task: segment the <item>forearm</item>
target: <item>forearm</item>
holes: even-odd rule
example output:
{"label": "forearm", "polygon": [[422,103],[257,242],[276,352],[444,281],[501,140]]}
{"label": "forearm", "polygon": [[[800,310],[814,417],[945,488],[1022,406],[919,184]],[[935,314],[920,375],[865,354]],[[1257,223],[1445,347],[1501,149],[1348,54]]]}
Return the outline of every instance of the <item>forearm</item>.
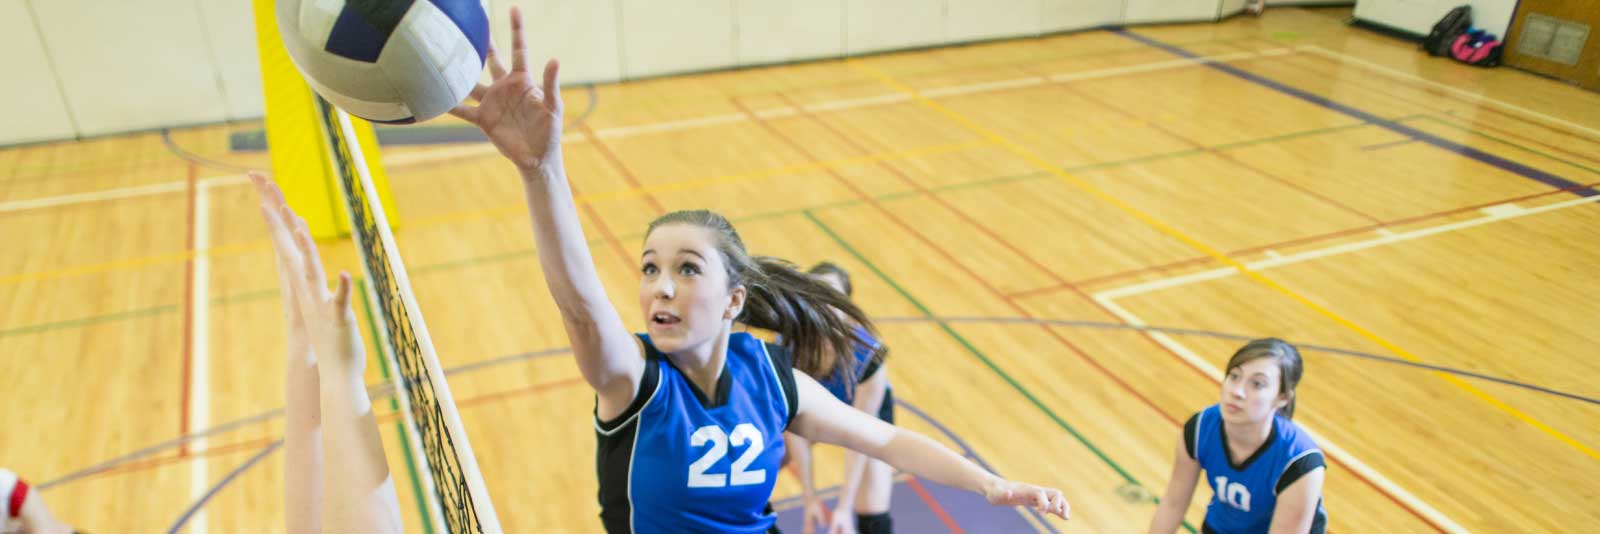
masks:
{"label": "forearm", "polygon": [[791,462],[795,468],[802,487],[803,496],[808,501],[815,500],[815,485],[813,460],[810,441],[793,433],[786,433],[786,437],[789,441],[786,445],[786,450]]}
{"label": "forearm", "polygon": [[398,532],[398,503],[374,413],[360,374],[332,372],[325,365],[322,370],[320,407],[323,426],[322,513],[326,532]]}
{"label": "forearm", "polygon": [[868,447],[860,452],[881,460],[900,470],[942,485],[958,488],[982,494],[986,485],[1000,479],[972,462],[930,438],[895,426],[893,437],[880,447]]}
{"label": "forearm", "polygon": [[284,449],[285,457],[284,488],[286,531],[293,534],[321,532],[321,517],[323,453],[321,428],[320,383],[315,358],[304,332],[291,331],[288,336],[288,357],[286,363],[286,401]]}
{"label": "forearm", "polygon": [[1175,533],[1183,521],[1184,509],[1187,503],[1180,503],[1176,500],[1166,499],[1160,503],[1148,529],[1148,534],[1171,534]]}
{"label": "forearm", "polygon": [[845,462],[846,467],[844,481],[837,501],[836,510],[849,510],[853,507],[860,489],[865,470],[870,458],[858,452],[846,449]]}
{"label": "forearm", "polygon": [[563,318],[563,326],[572,344],[580,371],[591,386],[597,389],[608,387],[621,371],[614,361],[608,361],[606,355],[627,354],[632,348],[632,341],[616,309],[606,295],[582,229],[572,194],[560,160],[556,158],[551,165],[521,172],[525,195],[533,227],[540,265],[550,294]]}
{"label": "forearm", "polygon": [[600,308],[612,308],[604,293],[580,220],[568,179],[559,158],[551,164],[536,169],[520,171],[525,194],[525,199],[532,223],[540,264],[550,292],[564,315],[590,315]]}

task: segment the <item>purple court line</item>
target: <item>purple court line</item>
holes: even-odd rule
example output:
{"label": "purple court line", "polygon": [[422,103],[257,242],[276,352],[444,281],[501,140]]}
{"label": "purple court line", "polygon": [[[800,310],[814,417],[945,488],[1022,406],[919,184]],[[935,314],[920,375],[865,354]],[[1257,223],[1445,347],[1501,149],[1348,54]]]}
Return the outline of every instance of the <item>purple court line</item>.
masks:
{"label": "purple court line", "polygon": [[1407,144],[1417,141],[1416,139],[1403,139],[1405,140],[1400,140],[1361,146],[1360,150],[1365,151],[1369,151]]}
{"label": "purple court line", "polygon": [[226,486],[242,473],[275,451],[283,445],[284,441],[280,439],[265,447],[245,462],[236,468],[212,487],[197,501],[192,504],[176,521],[168,530],[168,534],[175,534],[207,503]]}
{"label": "purple court line", "polygon": [[[929,424],[953,442],[961,451],[963,456],[972,460],[985,470],[997,475],[1001,475],[974,450],[954,432],[922,410],[899,398],[894,398],[895,405],[899,408],[903,408]],[[1041,514],[1032,508],[1024,507],[1017,507],[1030,515],[1051,534],[1059,534],[1055,527],[1045,520]],[[786,510],[799,505],[803,497],[797,495],[776,501],[772,503],[774,510]]]}
{"label": "purple court line", "polygon": [[[1457,154],[1559,189],[1569,189],[1578,196],[1589,197],[1600,195],[1599,191],[1535,168],[1447,140],[1423,131],[1367,112],[1244,70],[1233,65],[1217,62],[1202,62],[1203,65],[1299,99],[1358,119]],[[1185,58],[1199,60],[1199,56],[1182,48],[1131,32],[1121,26],[1107,29],[1112,33]]]}
{"label": "purple court line", "polygon": [[[874,317],[876,324],[917,322],[1016,324],[1041,324],[1049,326],[1079,327],[1112,330],[1131,330],[1242,341],[1247,341],[1260,337],[1196,329],[1140,325],[1083,320],[1038,319],[1019,317],[969,317],[955,316],[919,317]],[[1347,349],[1295,342],[1295,346],[1304,351],[1315,351],[1440,372],[1483,380],[1513,387],[1521,388],[1600,406],[1600,399],[1500,377],[1443,366],[1412,361]]]}

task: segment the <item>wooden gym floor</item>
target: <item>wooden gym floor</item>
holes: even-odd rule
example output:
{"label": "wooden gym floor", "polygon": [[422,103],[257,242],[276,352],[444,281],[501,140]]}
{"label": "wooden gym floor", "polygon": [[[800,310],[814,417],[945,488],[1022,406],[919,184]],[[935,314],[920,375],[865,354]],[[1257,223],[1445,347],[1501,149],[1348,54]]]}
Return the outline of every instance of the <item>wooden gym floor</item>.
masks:
{"label": "wooden gym floor", "polygon": [[[1308,350],[1297,419],[1315,432],[1332,460],[1325,498],[1335,532],[1570,532],[1600,525],[1600,334],[1592,327],[1600,312],[1600,206],[1600,95],[1508,69],[1478,70],[1416,53],[1414,45],[1343,25],[1349,9],[1273,9],[1260,19],[1103,31],[565,90],[570,117],[566,153],[589,237],[610,294],[636,330],[635,260],[645,223],[665,210],[707,206],[733,218],[753,251],[806,264],[829,259],[853,271],[859,302],[882,321],[896,396],[930,416],[901,415],[908,426],[962,442],[1002,474],[1065,488],[1075,519],[1034,528],[1125,533],[1143,529],[1166,482],[1181,421],[1218,398],[1217,370],[1240,342],[1214,335],[1274,336],[1338,350]],[[260,130],[252,122],[91,140],[0,149],[0,367],[11,401],[0,416],[0,462],[35,482],[58,515],[94,532],[281,530],[281,458],[272,447],[282,428],[271,412],[283,404],[281,325],[269,247],[241,169],[265,167],[264,154],[230,151],[228,134]],[[511,532],[597,532],[590,395],[560,348],[567,345],[543,286],[513,171],[486,145],[469,143],[385,149],[400,220],[398,239],[422,307],[450,382],[503,522]],[[416,492],[390,401],[376,401],[410,531],[419,532]],[[321,243],[330,265],[356,269],[348,239]],[[840,455],[822,454],[822,485],[837,483]],[[1197,526],[1210,491],[1199,490],[1187,519]],[[785,475],[774,499],[796,495],[799,485]],[[384,367],[372,361],[370,383],[385,383]],[[1137,331],[1138,323],[1189,331]],[[180,446],[176,438],[216,429]]]}

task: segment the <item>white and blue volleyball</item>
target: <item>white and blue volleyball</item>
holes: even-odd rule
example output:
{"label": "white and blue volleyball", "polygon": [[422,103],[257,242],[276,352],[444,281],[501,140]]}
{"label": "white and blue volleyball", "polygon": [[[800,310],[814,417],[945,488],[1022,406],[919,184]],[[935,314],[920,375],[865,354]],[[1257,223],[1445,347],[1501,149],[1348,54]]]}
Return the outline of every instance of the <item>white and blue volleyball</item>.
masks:
{"label": "white and blue volleyball", "polygon": [[280,33],[291,59],[319,95],[348,113],[375,122],[400,124],[424,121],[444,113],[465,100],[480,77],[489,45],[488,16],[480,0],[277,0],[277,15]]}

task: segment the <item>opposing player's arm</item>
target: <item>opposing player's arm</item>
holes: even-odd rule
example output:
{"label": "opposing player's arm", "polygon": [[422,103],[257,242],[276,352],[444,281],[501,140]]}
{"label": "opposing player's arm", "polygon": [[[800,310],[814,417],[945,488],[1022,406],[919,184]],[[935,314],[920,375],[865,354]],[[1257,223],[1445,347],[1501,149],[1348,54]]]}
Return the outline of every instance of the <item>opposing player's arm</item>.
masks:
{"label": "opposing player's arm", "polygon": [[558,83],[559,64],[553,59],[544,66],[542,85],[536,84],[530,70],[520,10],[511,8],[512,64],[509,72],[491,52],[488,62],[494,84],[477,86],[471,93],[480,105],[461,105],[451,113],[481,128],[503,156],[515,164],[521,176],[534,231],[540,263],[549,292],[558,307],[582,377],[596,390],[602,419],[621,413],[633,399],[644,371],[643,346],[628,331],[602,285],[584,235],[564,167],[560,142],[563,110]]}
{"label": "opposing player's arm", "polygon": [[883,461],[903,471],[944,485],[963,489],[984,495],[991,504],[1010,506],[1031,506],[1042,512],[1066,518],[1069,513],[1069,505],[1060,491],[1007,480],[992,474],[928,437],[887,423],[841,402],[813,379],[802,373],[794,373],[799,407],[789,430],[809,439],[842,446]]}
{"label": "opposing player's arm", "polygon": [[1176,445],[1174,465],[1167,487],[1147,532],[1151,534],[1173,534],[1183,521],[1184,514],[1191,502],[1201,469],[1197,460],[1191,456],[1184,440],[1181,436]]}
{"label": "opposing player's arm", "polygon": [[[886,369],[880,367],[873,375],[857,385],[852,405],[860,412],[871,415],[879,414],[887,397],[888,382]],[[846,452],[845,463],[846,468],[844,482],[835,509],[836,514],[845,513],[851,510],[858,494],[868,460],[866,456],[853,450]]]}

